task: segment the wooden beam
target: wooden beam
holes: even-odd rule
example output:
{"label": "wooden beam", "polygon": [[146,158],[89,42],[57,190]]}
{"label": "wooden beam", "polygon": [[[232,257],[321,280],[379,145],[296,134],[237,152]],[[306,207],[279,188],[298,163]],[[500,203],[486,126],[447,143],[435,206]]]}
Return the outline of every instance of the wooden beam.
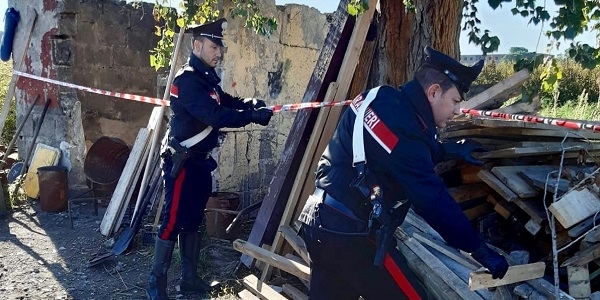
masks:
{"label": "wooden beam", "polygon": [[588,265],[587,264],[580,266],[567,266],[568,284],[569,294],[577,299],[589,299],[591,292],[590,279]]}
{"label": "wooden beam", "polygon": [[583,250],[578,252],[570,258],[565,261],[561,264],[561,267],[578,266],[582,266],[586,265],[590,262],[599,258],[600,258],[600,243],[597,243]]}
{"label": "wooden beam", "polygon": [[523,139],[530,139],[536,137],[564,138],[566,135],[568,138],[581,139],[592,139],[596,140],[600,139],[600,133],[589,131],[579,131],[566,129],[556,126],[556,130],[532,129],[515,128],[501,127],[481,128],[457,130],[453,131],[447,131],[440,133],[440,139],[464,138],[471,137],[483,137],[487,138],[494,137],[500,137],[504,139],[511,137],[517,137]]}
{"label": "wooden beam", "polygon": [[263,284],[259,289],[259,281],[257,277],[253,275],[248,275],[242,279],[242,284],[253,293],[261,299],[266,300],[287,300],[287,298],[282,295],[269,286]]}
{"label": "wooden beam", "polygon": [[529,78],[530,74],[526,68],[515,73],[506,79],[500,82],[488,89],[480,93],[461,104],[461,108],[484,109],[491,107],[500,107],[502,103],[506,101],[511,95],[515,95],[520,90],[520,86]]}
{"label": "wooden beam", "polygon": [[282,288],[284,293],[294,300],[308,300],[308,296],[300,291],[300,290],[289,284],[283,284]]}
{"label": "wooden beam", "polygon": [[490,194],[492,190],[487,184],[483,183],[476,183],[472,184],[465,184],[455,187],[448,188],[448,191],[453,198],[454,198],[457,203],[461,203],[469,201],[478,198],[485,197]]}
{"label": "wooden beam", "polygon": [[[542,193],[531,186],[518,175],[518,173],[528,166],[499,166],[491,169],[491,172],[515,193],[521,198],[530,198],[538,196]],[[540,166],[547,168],[549,172],[554,170],[554,167],[544,166]]]}
{"label": "wooden beam", "polygon": [[238,293],[239,298],[243,300],[259,300],[260,298],[256,296],[251,292],[248,290],[244,289]]}
{"label": "wooden beam", "polygon": [[591,192],[586,188],[579,190],[572,190],[563,195],[560,199],[549,206],[550,211],[556,218],[564,228],[569,228],[600,211],[600,200],[596,194]]}
{"label": "wooden beam", "polygon": [[310,280],[310,268],[305,265],[303,265],[267,250],[261,248],[245,241],[238,239],[233,242],[233,248],[236,250],[251,256],[256,259],[257,259],[291,274],[303,280]]}
{"label": "wooden beam", "polygon": [[289,226],[280,226],[280,231],[283,236],[287,242],[291,245],[295,252],[304,260],[306,264],[310,263],[308,252],[306,248],[306,245],[304,241],[296,232],[296,231]]}
{"label": "wooden beam", "polygon": [[[302,159],[301,168],[297,171],[294,187],[288,198],[286,207],[280,221],[280,226],[285,225],[289,225],[291,219],[295,217],[295,208],[303,206],[306,200],[314,191],[314,186],[316,165],[322,153],[329,141],[337,125],[342,109],[341,107],[331,107],[333,108],[320,109],[318,117],[316,121],[307,147]],[[358,16],[341,66],[336,81],[338,85],[334,92],[332,100],[338,102],[347,99],[347,94],[355,71],[358,64],[358,59],[362,50],[377,4],[377,0],[369,0],[369,10]],[[275,253],[279,253],[283,245],[283,238],[278,234],[276,234],[272,246],[271,251]],[[268,266],[263,271],[261,278],[263,280],[270,278],[270,270]]]}
{"label": "wooden beam", "polygon": [[139,131],[122,173],[116,186],[104,216],[100,225],[100,231],[102,235],[107,236],[113,233],[116,224],[121,215],[123,207],[123,204],[133,188],[131,188],[135,183],[133,179],[138,177],[135,175],[139,174],[139,164],[147,145],[150,131],[146,128],[141,128]]}
{"label": "wooden beam", "polygon": [[538,262],[536,263],[522,265],[510,266],[505,276],[501,279],[493,279],[491,274],[486,271],[476,271],[471,273],[469,279],[469,290],[475,290],[506,285],[518,282],[541,278],[544,274],[545,266],[545,262]]}
{"label": "wooden beam", "polygon": [[[21,19],[15,32],[15,36],[20,35],[26,35],[25,43],[21,45],[22,49],[22,52],[16,51],[17,49],[16,45],[13,45],[13,60],[15,56],[20,58],[15,62],[17,71],[25,72],[24,65],[25,60],[37,19],[37,13],[35,9],[31,8],[21,14]],[[13,73],[7,90],[6,95],[0,114],[0,134],[2,134],[6,120],[10,111],[11,104],[15,94],[16,84],[19,78],[19,76]]]}
{"label": "wooden beam", "polygon": [[[302,159],[309,136],[312,132],[312,125],[319,112],[311,110],[301,110],[297,113],[276,168],[267,193],[259,210],[251,232],[248,238],[248,242],[259,246],[265,242],[270,244],[279,226],[282,214],[286,205],[290,190],[295,180],[295,175]],[[349,17],[347,10],[348,0],[341,0],[337,10],[334,14],[328,35],[322,46],[320,54],[301,102],[313,102],[317,99],[323,99],[328,85],[338,73],[340,65],[348,44],[349,37],[348,33],[353,27],[353,19]],[[250,256],[242,255],[241,260],[248,267],[252,266],[253,260]]]}
{"label": "wooden beam", "polygon": [[417,241],[411,237],[408,236],[402,229],[398,228],[395,233],[395,237],[409,248],[420,258],[434,270],[441,278],[445,282],[459,295],[464,299],[470,300],[482,299],[479,295],[467,288],[467,284],[464,282],[452,271],[436,257]]}
{"label": "wooden beam", "polygon": [[413,236],[416,240],[436,250],[445,255],[464,266],[472,271],[476,270],[482,266],[478,265],[473,261],[463,256],[462,253],[455,248],[449,246],[443,242],[434,240],[426,237],[418,233],[414,233]]}
{"label": "wooden beam", "polygon": [[489,171],[485,170],[481,170],[478,174],[478,176],[501,196],[506,200],[510,202],[514,202],[519,197],[509,188],[499,179],[493,174]]}

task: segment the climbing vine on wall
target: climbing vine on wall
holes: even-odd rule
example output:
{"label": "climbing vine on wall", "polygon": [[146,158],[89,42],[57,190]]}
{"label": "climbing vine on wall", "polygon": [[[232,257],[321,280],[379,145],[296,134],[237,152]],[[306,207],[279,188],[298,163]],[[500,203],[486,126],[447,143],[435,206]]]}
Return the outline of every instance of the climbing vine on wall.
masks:
{"label": "climbing vine on wall", "polygon": [[[155,47],[150,52],[150,65],[157,70],[161,68],[169,66],[172,54],[174,50],[174,37],[180,28],[184,28],[192,24],[202,24],[216,20],[222,16],[222,1],[218,0],[206,0],[202,1],[192,0],[182,0],[176,8],[169,6],[173,2],[169,0],[155,0],[155,6],[153,12],[153,17],[157,24],[154,33],[160,38]],[[278,24],[276,18],[262,15],[257,4],[254,0],[232,0],[233,8],[227,17],[235,18],[238,17],[245,20],[245,27],[251,29],[256,33],[260,35],[268,36],[277,29]]]}

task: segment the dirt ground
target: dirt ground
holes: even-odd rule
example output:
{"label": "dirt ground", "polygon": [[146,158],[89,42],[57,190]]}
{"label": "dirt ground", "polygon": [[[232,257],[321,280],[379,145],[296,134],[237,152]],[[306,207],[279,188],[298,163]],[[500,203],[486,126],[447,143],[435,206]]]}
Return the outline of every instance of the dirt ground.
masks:
{"label": "dirt ground", "polygon": [[[91,267],[89,261],[100,254],[110,252],[114,241],[119,237],[107,238],[100,234],[99,227],[106,208],[101,207],[98,216],[93,215],[92,205],[81,206],[74,209],[74,229],[71,229],[67,212],[51,213],[42,211],[37,200],[29,200],[8,215],[0,218],[0,299],[83,299],[87,300],[124,299],[146,299],[144,290],[151,265],[153,250],[152,236],[141,231],[137,234],[128,251],[121,255],[111,257],[97,265]],[[242,289],[238,279],[251,273],[245,266],[239,264],[240,253],[233,249],[230,241],[205,237],[201,253],[202,277],[207,281],[218,280],[223,286],[220,291],[209,296],[195,295],[178,295],[175,289],[180,271],[178,249],[175,249],[169,275],[169,295],[174,299],[238,299],[235,295]],[[245,240],[252,226],[250,222],[242,223],[242,232],[239,237]]]}

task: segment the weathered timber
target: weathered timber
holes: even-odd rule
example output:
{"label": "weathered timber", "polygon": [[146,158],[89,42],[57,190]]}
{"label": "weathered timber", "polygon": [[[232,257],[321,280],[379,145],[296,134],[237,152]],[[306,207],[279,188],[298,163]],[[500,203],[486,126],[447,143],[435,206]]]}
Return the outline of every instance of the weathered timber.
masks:
{"label": "weathered timber", "polygon": [[[300,110],[296,115],[285,145],[273,175],[270,186],[257,215],[254,225],[248,239],[249,243],[260,245],[266,242],[270,244],[279,226],[289,193],[295,180],[295,174],[302,159],[309,137],[312,132],[312,127],[318,114],[317,110]],[[354,19],[349,17],[347,10],[348,0],[341,0],[337,10],[330,25],[330,30],[323,44],[318,60],[301,102],[313,102],[318,99],[323,99],[329,84],[337,76],[354,24]],[[253,259],[246,255],[242,255],[241,260],[246,266],[252,266]]]}
{"label": "weathered timber", "polygon": [[520,91],[520,87],[529,77],[529,71],[525,69],[519,71],[488,89],[478,94],[461,104],[461,108],[482,109],[487,109],[491,107],[495,108],[501,106],[501,104]]}
{"label": "weathered timber", "polygon": [[493,279],[491,274],[485,271],[478,271],[472,272],[469,278],[469,289],[473,290],[501,286],[518,282],[540,278],[544,275],[545,265],[544,261],[530,264],[510,266],[505,276],[501,279]]}

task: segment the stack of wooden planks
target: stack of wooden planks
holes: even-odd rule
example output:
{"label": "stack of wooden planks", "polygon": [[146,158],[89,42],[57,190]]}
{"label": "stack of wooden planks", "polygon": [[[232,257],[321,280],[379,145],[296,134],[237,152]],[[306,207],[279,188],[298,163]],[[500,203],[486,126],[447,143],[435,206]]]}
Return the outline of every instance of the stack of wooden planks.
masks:
{"label": "stack of wooden planks", "polygon": [[[468,111],[440,132],[440,140],[449,141],[472,138],[490,151],[474,154],[486,162],[481,168],[458,161],[447,161],[436,166],[436,171],[445,181],[451,194],[488,244],[506,257],[511,266],[505,278],[497,280],[481,270],[481,266],[468,255],[446,245],[442,238],[412,211],[396,233],[399,248],[433,295],[440,299],[586,299],[600,297],[600,242],[600,230],[594,226],[599,222],[600,200],[596,166],[600,152],[600,126],[579,121],[561,121],[481,111]],[[315,164],[334,130],[341,111],[327,108],[316,111],[299,111],[267,194],[264,199],[248,241],[236,240],[232,246],[243,254],[241,260],[247,267],[258,267],[261,276],[249,275],[242,280],[246,289],[238,295],[243,299],[306,299],[310,278],[310,261],[303,241],[296,233],[299,227],[296,219],[308,196],[313,192]],[[344,12],[347,1],[340,1],[340,7],[334,16],[332,26],[302,101],[345,99],[365,89],[364,80],[356,61],[368,63],[373,44],[365,40],[365,30],[371,22],[372,14],[365,13],[355,20]],[[507,100],[519,92],[521,86],[529,77],[528,70],[522,70],[463,103],[464,110],[497,109]],[[296,277],[301,283],[299,288],[286,284],[281,287],[268,286],[273,270],[282,271]],[[523,104],[500,108],[503,112],[519,112]]]}

